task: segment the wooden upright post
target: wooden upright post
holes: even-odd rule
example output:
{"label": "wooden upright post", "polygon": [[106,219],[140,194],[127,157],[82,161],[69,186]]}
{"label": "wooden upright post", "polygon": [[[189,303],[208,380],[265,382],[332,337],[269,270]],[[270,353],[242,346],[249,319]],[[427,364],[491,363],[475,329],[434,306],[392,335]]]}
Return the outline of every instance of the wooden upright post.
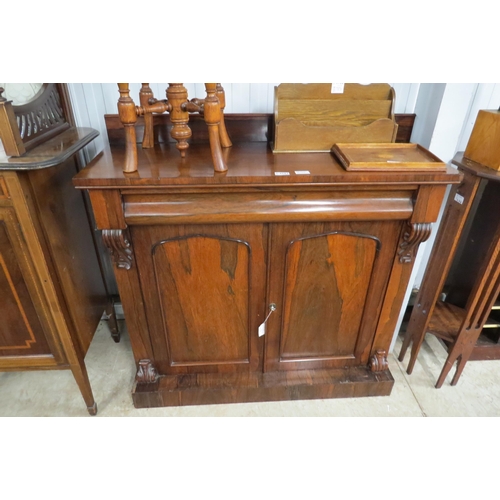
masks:
{"label": "wooden upright post", "polygon": [[117,105],[120,119],[124,126],[125,130],[126,153],[125,158],[124,172],[129,173],[137,171],[137,151],[135,126],[137,119],[135,104],[129,94],[129,83],[118,83],[120,97]]}

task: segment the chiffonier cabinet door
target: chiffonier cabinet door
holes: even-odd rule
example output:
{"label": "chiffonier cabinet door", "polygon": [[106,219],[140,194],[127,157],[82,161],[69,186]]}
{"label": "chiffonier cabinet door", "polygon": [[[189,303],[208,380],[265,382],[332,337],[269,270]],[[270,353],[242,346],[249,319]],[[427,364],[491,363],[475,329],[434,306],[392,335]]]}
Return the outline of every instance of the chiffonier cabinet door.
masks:
{"label": "chiffonier cabinet door", "polygon": [[255,370],[262,361],[262,341],[258,340],[257,331],[265,312],[265,291],[267,228],[260,224],[132,227],[134,247],[154,353],[154,365],[161,374],[200,372]]}
{"label": "chiffonier cabinet door", "polygon": [[37,312],[40,308],[40,295],[36,288],[33,267],[30,261],[22,234],[13,209],[9,207],[0,207],[0,367],[3,359],[17,357],[26,359],[30,356],[43,355],[49,355],[51,351],[48,344]]}
{"label": "chiffonier cabinet door", "polygon": [[337,368],[367,363],[400,230],[400,222],[369,222],[290,224],[276,224],[271,227],[269,301],[276,304],[276,311],[270,316],[266,337],[266,370],[281,370],[307,368]]}

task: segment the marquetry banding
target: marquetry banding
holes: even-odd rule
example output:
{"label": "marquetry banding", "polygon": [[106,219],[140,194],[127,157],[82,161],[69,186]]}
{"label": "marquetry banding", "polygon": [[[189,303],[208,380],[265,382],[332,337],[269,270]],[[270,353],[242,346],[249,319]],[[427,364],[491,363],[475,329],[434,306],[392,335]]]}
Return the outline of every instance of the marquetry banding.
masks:
{"label": "marquetry banding", "polygon": [[15,349],[27,349],[31,348],[31,344],[36,343],[35,337],[30,325],[26,314],[20,299],[18,295],[10,273],[9,274],[5,261],[0,253],[0,266],[2,269],[11,290],[11,292],[17,305],[25,326],[30,338],[25,341],[25,345],[13,346],[0,346],[0,350]]}
{"label": "marquetry banding", "polygon": [[0,177],[0,199],[9,199],[10,197],[8,191],[7,186],[3,177],[1,175]]}

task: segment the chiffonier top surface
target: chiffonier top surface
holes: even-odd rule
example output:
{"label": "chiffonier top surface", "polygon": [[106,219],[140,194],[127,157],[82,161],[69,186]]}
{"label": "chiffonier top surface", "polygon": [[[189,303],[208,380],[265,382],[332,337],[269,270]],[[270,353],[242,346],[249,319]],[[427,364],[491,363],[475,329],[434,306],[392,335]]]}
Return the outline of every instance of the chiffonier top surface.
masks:
{"label": "chiffonier top surface", "polygon": [[223,173],[214,172],[208,144],[194,144],[188,149],[185,159],[181,158],[179,153],[173,144],[159,144],[153,149],[143,149],[138,145],[138,170],[133,173],[122,173],[126,150],[121,146],[108,147],[73,179],[76,187],[89,189],[159,187],[177,186],[218,187],[289,185],[366,185],[386,186],[391,185],[452,184],[460,182],[461,174],[451,166],[444,172],[346,172],[332,153],[273,153],[268,143],[264,142],[236,143],[225,151],[228,171]]}
{"label": "chiffonier top surface", "polygon": [[65,131],[33,149],[24,155],[19,157],[9,157],[4,154],[0,154],[0,170],[34,170],[52,167],[62,163],[88,144],[100,134],[92,128],[70,128]]}

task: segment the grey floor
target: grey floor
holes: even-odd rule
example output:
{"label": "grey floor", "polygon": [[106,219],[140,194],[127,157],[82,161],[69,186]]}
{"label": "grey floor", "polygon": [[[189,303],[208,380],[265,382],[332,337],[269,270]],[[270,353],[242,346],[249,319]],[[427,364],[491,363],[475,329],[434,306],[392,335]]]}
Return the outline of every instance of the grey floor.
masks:
{"label": "grey floor", "polygon": [[[435,337],[427,335],[412,375],[408,376],[405,371],[409,353],[403,363],[398,362],[395,355],[390,355],[389,366],[396,381],[391,395],[387,397],[302,401],[199,406],[178,408],[134,409],[130,393],[134,376],[134,364],[127,331],[123,331],[121,343],[115,344],[111,339],[106,322],[101,322],[86,358],[86,362],[95,398],[98,405],[98,417],[145,416],[167,417],[238,416],[256,417],[261,416],[279,417],[290,416],[322,416],[407,417],[500,416],[500,361],[477,361],[468,363],[457,386],[450,387],[451,372],[441,389],[435,389],[434,385],[444,363],[445,351]],[[54,416],[83,417],[89,415],[70,370],[59,371],[11,372],[0,373],[0,416]],[[394,353],[399,353],[401,342],[398,338]]]}

